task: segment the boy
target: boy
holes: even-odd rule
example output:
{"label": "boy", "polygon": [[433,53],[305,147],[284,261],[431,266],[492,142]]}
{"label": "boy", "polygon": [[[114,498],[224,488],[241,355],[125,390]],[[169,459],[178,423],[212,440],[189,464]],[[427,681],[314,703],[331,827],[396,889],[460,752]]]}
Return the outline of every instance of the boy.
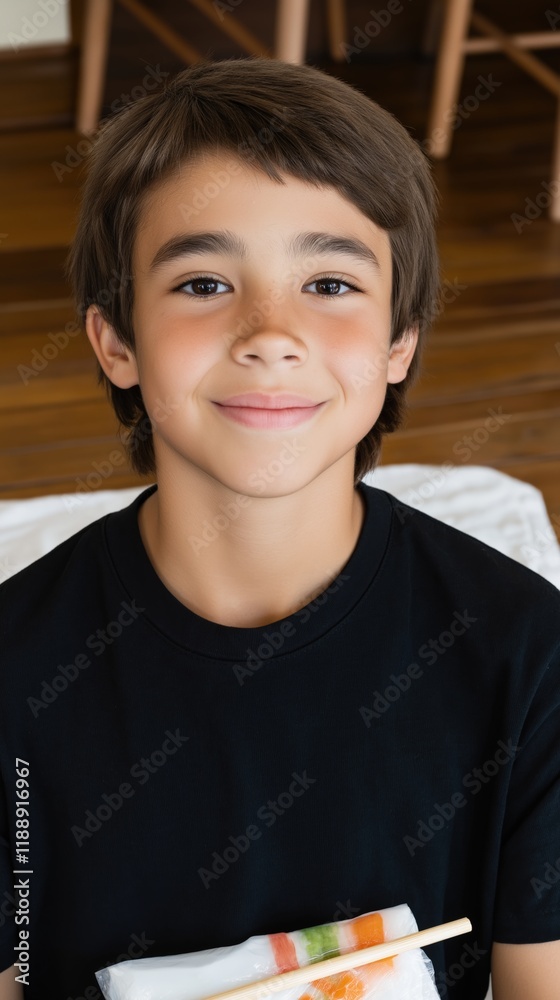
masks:
{"label": "boy", "polygon": [[494,1000],[553,1000],[560,970],[560,876],[551,878],[560,855],[560,655],[558,590],[538,575],[486,545],[360,481],[378,462],[382,435],[398,427],[438,296],[433,187],[424,157],[403,126],[360,92],[312,67],[250,57],[194,66],[106,124],[94,151],[69,267],[78,303],[118,418],[131,432],[126,444],[135,470],[158,478],[131,505],[84,528],[0,587],[4,660],[1,674],[3,899],[8,899],[25,863],[14,854],[17,831],[28,822],[30,871],[23,925],[13,905],[0,930],[3,983],[14,982],[14,947],[30,957],[25,997],[99,997],[94,971],[119,960],[221,947],[260,934],[311,926],[406,902],[422,928],[468,915],[474,932],[427,948],[442,998],[484,1000],[492,962]]}

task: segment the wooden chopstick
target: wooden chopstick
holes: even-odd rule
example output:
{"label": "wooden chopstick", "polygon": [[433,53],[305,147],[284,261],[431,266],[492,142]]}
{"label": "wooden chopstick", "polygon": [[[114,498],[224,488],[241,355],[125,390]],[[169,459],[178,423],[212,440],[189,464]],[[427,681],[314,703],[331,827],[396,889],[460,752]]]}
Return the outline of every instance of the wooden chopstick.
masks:
{"label": "wooden chopstick", "polygon": [[366,964],[395,956],[401,953],[467,933],[473,929],[469,919],[464,917],[410,934],[396,939],[329,958],[252,983],[240,986],[204,999],[207,1000],[259,1000],[266,995],[309,983],[321,978],[349,970]]}

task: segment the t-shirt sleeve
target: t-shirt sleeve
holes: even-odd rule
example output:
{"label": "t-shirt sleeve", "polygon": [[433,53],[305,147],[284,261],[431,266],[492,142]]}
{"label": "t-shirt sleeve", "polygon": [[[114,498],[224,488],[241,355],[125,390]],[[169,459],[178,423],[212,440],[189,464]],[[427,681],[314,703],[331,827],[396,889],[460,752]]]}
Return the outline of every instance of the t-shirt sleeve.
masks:
{"label": "t-shirt sleeve", "polygon": [[543,673],[516,744],[520,747],[514,760],[507,800],[501,848],[494,920],[493,940],[505,943],[535,943],[560,939],[560,644]]}
{"label": "t-shirt sleeve", "polygon": [[0,971],[3,971],[13,965],[17,954],[14,950],[17,940],[15,922],[16,899],[13,884],[14,877],[12,873],[13,866],[11,858],[5,785],[0,770]]}

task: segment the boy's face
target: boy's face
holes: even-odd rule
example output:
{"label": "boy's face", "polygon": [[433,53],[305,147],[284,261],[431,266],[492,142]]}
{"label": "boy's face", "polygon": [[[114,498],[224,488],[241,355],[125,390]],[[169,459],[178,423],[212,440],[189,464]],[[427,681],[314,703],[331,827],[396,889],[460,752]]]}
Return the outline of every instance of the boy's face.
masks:
{"label": "boy's face", "polygon": [[[123,389],[138,383],[154,429],[154,446],[158,474],[181,475],[181,468],[200,470],[236,493],[278,497],[301,488],[336,463],[345,483],[353,482],[355,446],[371,430],[382,408],[388,383],[403,380],[417,344],[416,330],[389,354],[392,272],[389,236],[332,187],[316,187],[287,175],[282,185],[225,152],[204,155],[149,191],[140,214],[133,259],[135,354],[119,344],[99,316],[96,320],[100,349],[88,335],[109,378]],[[230,396],[251,392],[268,394],[295,393],[321,404],[307,419],[292,426],[246,426],[218,404]],[[204,233],[222,234],[227,231],[243,248],[241,255],[215,247],[194,252],[161,252],[172,242]],[[290,249],[290,243],[307,232],[362,243],[367,260],[334,246],[327,250]]]}

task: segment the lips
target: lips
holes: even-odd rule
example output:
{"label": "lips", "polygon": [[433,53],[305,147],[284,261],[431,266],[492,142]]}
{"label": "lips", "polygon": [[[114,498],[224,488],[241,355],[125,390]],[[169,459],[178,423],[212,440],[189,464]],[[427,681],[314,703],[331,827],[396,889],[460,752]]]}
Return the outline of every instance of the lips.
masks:
{"label": "lips", "polygon": [[323,408],[325,402],[316,402],[310,398],[291,393],[266,394],[262,393],[247,393],[232,396],[221,402],[215,404],[225,418],[247,427],[270,431],[299,425],[313,418],[315,414]]}
{"label": "lips", "polygon": [[245,393],[247,394],[235,395],[230,397],[217,403],[217,405],[232,407],[239,407],[272,410],[290,408],[308,408],[317,406],[319,404],[310,398],[290,393],[271,395],[260,393]]}

